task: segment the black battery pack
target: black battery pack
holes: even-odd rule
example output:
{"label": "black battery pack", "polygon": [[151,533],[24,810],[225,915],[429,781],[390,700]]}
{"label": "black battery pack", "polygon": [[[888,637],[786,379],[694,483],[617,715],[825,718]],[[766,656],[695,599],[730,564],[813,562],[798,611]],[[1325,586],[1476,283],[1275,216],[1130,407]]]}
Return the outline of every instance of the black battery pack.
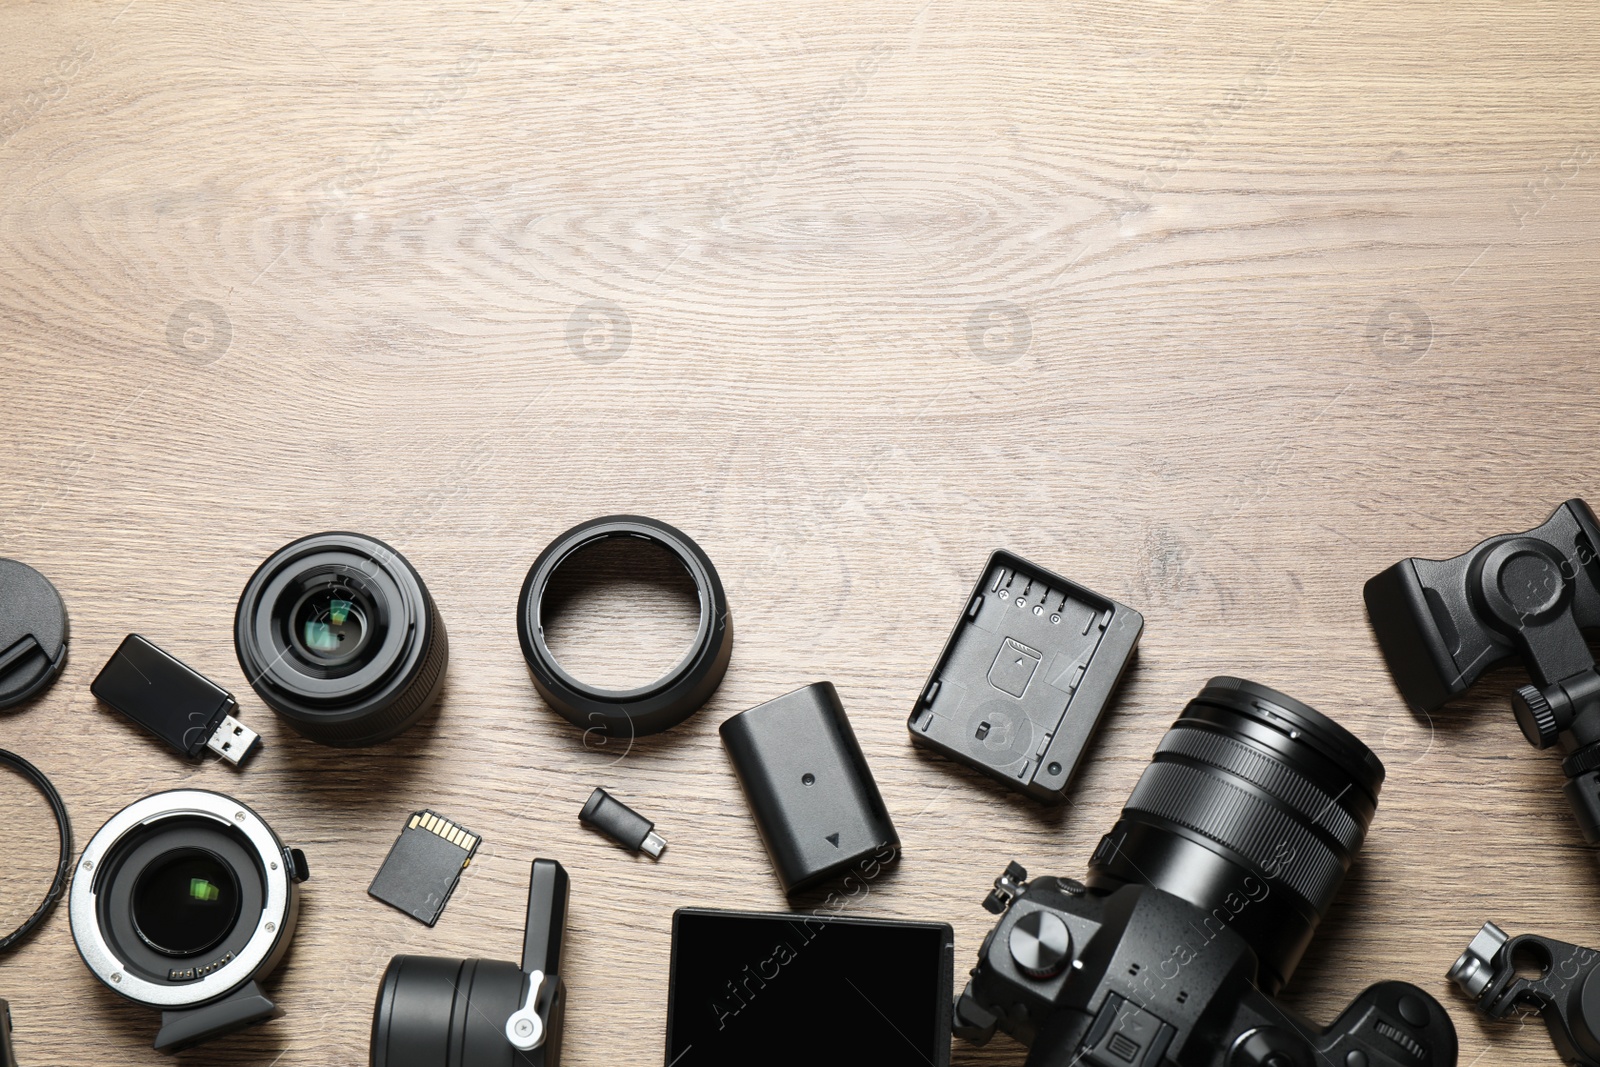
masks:
{"label": "black battery pack", "polygon": [[821,681],[759,705],[724,721],[719,731],[786,894],[793,894],[854,870],[869,878],[897,857],[900,841],[833,684]]}
{"label": "black battery pack", "polygon": [[1036,800],[1051,803],[1062,801],[1142,634],[1143,617],[1134,609],[1091,591],[1003,549],[992,554],[907,722],[913,741],[975,768]]}

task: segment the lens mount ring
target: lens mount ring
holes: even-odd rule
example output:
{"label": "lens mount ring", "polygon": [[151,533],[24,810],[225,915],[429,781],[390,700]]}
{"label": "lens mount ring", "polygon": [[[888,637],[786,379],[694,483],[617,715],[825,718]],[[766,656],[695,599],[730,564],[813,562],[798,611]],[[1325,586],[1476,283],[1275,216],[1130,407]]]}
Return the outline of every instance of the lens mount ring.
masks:
{"label": "lens mount ring", "polygon": [[[102,826],[88,843],[78,861],[69,894],[70,927],[80,954],[92,973],[111,990],[140,1004],[169,1010],[194,1006],[222,996],[254,977],[273,956],[280,941],[293,933],[293,891],[284,847],[266,822],[248,806],[222,794],[201,790],[175,790],[148,796],[125,807]],[[256,856],[266,891],[260,915],[254,919],[255,932],[239,954],[200,979],[172,983],[153,982],[137,974],[120,959],[101,927],[99,897],[110,888],[100,884],[100,870],[130,833],[168,820],[195,816],[215,822],[243,836]]]}
{"label": "lens mount ring", "polygon": [[[643,736],[661,732],[683,721],[708,701],[726,672],[732,649],[732,626],[727,600],[715,567],[700,546],[684,533],[659,520],[633,515],[613,515],[586,521],[566,531],[545,548],[528,572],[519,597],[517,623],[520,643],[538,692],[557,713],[579,728],[617,736]],[[664,549],[684,567],[695,585],[700,611],[696,633],[688,652],[660,678],[644,686],[626,690],[606,689],[583,682],[561,667],[545,641],[543,604],[552,576],[577,552],[598,542],[617,537],[635,537]]]}

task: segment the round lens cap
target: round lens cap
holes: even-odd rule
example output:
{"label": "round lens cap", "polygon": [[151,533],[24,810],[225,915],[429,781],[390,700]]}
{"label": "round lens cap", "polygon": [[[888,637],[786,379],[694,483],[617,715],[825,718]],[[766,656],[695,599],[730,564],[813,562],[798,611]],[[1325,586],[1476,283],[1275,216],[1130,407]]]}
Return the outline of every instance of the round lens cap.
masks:
{"label": "round lens cap", "polygon": [[64,603],[52,583],[36,570],[18,561],[0,558],[0,710],[26,701],[48,687],[57,677],[65,664],[68,644],[68,620]]}

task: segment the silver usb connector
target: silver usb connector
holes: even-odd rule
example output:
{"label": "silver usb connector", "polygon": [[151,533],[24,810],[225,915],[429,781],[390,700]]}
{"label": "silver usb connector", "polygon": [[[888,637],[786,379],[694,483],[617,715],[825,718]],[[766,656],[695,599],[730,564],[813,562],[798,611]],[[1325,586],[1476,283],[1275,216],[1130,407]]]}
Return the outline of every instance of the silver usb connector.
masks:
{"label": "silver usb connector", "polygon": [[260,741],[259,735],[228,714],[207,741],[205,746],[235,766],[254,752]]}

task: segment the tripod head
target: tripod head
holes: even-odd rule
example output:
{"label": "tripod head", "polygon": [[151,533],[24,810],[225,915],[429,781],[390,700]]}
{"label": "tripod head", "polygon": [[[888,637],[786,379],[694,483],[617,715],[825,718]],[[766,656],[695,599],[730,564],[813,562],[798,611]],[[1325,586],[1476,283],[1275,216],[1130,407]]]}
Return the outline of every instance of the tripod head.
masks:
{"label": "tripod head", "polygon": [[1585,501],[1574,498],[1559,506],[1544,524],[1528,532],[1493,536],[1462,555],[1442,561],[1413,558],[1402,560],[1366,582],[1364,594],[1372,626],[1401,693],[1411,707],[1429,714],[1471,687],[1488,669],[1520,659],[1534,683],[1520,688],[1511,700],[1514,715],[1528,742],[1541,750],[1560,742],[1567,754],[1563,766],[1568,779],[1564,791],[1588,843],[1600,845],[1600,674],[1582,631],[1600,628],[1600,523]]}

